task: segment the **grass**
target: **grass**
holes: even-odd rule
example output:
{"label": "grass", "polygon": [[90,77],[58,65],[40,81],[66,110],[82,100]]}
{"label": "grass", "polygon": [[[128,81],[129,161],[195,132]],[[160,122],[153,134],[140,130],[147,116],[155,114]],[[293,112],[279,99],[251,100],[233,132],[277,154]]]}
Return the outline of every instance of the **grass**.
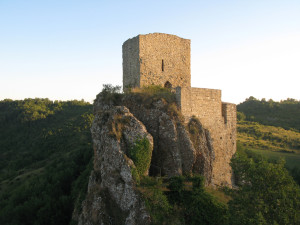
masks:
{"label": "grass", "polygon": [[205,190],[210,194],[214,196],[218,201],[227,205],[227,204],[232,198],[228,195],[225,194],[224,191],[220,190],[221,189],[216,189],[210,186],[206,186],[208,187],[205,187]]}
{"label": "grass", "polygon": [[278,127],[261,125],[261,124],[255,122],[243,121],[238,121],[238,139],[239,143],[248,148],[255,149],[261,149],[277,151],[284,151],[297,152],[300,148],[300,133],[295,131],[288,130]]}
{"label": "grass", "polygon": [[279,160],[280,158],[284,158],[286,162],[286,167],[291,168],[292,168],[296,167],[300,169],[300,151],[294,151],[294,153],[290,153],[274,151],[267,150],[253,149],[248,149],[251,151],[255,153],[259,154],[268,159],[273,160]]}

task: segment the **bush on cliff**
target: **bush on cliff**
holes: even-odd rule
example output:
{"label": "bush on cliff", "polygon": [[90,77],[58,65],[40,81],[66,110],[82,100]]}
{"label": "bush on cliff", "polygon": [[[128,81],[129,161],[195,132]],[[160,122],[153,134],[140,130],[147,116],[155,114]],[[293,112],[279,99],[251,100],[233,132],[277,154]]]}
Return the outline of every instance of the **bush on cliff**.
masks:
{"label": "bush on cliff", "polygon": [[137,139],[133,146],[129,149],[129,156],[133,161],[136,167],[137,171],[140,176],[147,175],[144,173],[147,173],[150,167],[152,152],[150,147],[150,143],[148,139],[146,138]]}

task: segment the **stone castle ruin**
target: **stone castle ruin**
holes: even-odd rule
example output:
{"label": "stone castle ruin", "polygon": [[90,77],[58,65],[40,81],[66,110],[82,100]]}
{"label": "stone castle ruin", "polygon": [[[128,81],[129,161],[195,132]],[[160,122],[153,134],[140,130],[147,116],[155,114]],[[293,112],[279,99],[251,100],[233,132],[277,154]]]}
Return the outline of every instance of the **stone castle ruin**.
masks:
{"label": "stone castle ruin", "polygon": [[[175,92],[177,104],[184,118],[179,115],[175,105],[159,98],[153,98],[150,102],[131,92],[123,96],[117,101],[105,92],[100,92],[94,102],[94,119],[91,129],[94,151],[94,166],[89,179],[88,192],[82,206],[82,211],[80,215],[73,214],[79,225],[96,224],[127,224],[146,225],[151,224],[151,215],[140,192],[136,187],[136,183],[140,175],[148,175],[169,177],[181,175],[200,174],[205,177],[206,185],[218,186],[223,185],[232,186],[232,177],[230,160],[236,149],[236,108],[234,104],[221,103],[221,90],[191,88],[190,57],[190,40],[180,38],[174,35],[155,33],[146,35],[140,35],[126,41],[123,45],[123,80],[124,88],[158,85],[170,88]],[[131,155],[131,149],[140,141],[147,144],[137,150],[143,153],[144,160],[140,161]],[[170,106],[175,106],[175,115],[169,110]]]}
{"label": "stone castle ruin", "polygon": [[145,35],[139,35],[124,42],[123,47],[123,86],[125,89],[131,87],[141,87],[151,85],[159,85],[165,87],[176,89],[176,95],[177,103],[187,123],[192,116],[196,116],[204,127],[209,130],[212,140],[213,146],[215,153],[215,160],[212,172],[214,183],[219,184],[225,183],[232,184],[231,177],[227,175],[231,173],[230,160],[236,149],[236,104],[226,103],[221,101],[221,90],[200,88],[195,88],[191,87],[190,50],[190,40],[181,38],[174,35],[159,33],[153,33]]}

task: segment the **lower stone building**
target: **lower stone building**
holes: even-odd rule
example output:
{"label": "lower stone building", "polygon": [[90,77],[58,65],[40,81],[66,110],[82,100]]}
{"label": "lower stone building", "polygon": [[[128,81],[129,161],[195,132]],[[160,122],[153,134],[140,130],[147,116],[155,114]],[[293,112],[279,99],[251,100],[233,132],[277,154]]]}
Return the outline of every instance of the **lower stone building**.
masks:
{"label": "lower stone building", "polygon": [[236,150],[236,104],[226,103],[221,101],[221,90],[200,88],[178,87],[176,89],[176,99],[181,111],[185,118],[185,121],[188,122],[192,116],[196,116],[204,127],[209,130],[212,140],[213,146],[215,153],[215,159],[212,174],[213,183],[217,185],[228,184],[232,184],[232,180],[230,162],[232,156]]}

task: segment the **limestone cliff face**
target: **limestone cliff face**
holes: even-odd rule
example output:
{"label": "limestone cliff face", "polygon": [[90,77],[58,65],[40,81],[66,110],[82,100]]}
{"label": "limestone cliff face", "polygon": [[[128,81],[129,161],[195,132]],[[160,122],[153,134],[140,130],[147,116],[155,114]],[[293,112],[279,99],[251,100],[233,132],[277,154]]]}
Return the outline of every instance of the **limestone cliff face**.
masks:
{"label": "limestone cliff face", "polygon": [[150,215],[146,210],[145,205],[135,187],[135,182],[132,176],[132,170],[135,166],[133,162],[128,156],[127,150],[134,145],[135,141],[140,138],[147,138],[152,149],[153,145],[153,138],[147,131],[144,125],[133,116],[125,106],[118,106],[104,105],[100,108],[97,108],[91,130],[94,147],[94,169],[89,179],[87,199],[83,202],[83,209],[79,219],[79,225],[90,224],[125,224],[136,225],[141,224],[146,225],[150,223]]}
{"label": "limestone cliff face", "polygon": [[163,99],[154,100],[151,104],[140,104],[138,98],[132,94],[123,98],[123,104],[127,106],[134,115],[146,126],[149,133],[153,136],[154,142],[154,147],[150,171],[154,175],[158,174],[169,177],[179,175],[196,173],[205,176],[206,180],[206,184],[210,184],[211,182],[214,159],[214,150],[211,143],[211,139],[208,131],[201,126],[200,122],[193,122],[188,126],[193,127],[193,130],[187,129],[183,121],[174,108],[175,106],[172,107]]}

